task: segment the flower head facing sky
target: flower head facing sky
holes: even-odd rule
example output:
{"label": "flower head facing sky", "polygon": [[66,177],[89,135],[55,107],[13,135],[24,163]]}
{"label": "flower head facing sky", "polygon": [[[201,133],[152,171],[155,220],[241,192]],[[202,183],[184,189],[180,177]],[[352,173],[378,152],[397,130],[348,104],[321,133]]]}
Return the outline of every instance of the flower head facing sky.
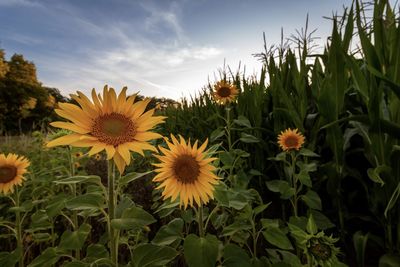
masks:
{"label": "flower head facing sky", "polygon": [[55,110],[58,115],[70,121],[64,122],[59,121],[50,123],[53,126],[74,132],[51,141],[46,145],[50,147],[65,145],[69,145],[79,147],[90,147],[88,154],[91,156],[100,152],[106,150],[108,160],[113,159],[120,173],[124,171],[126,166],[130,164],[131,158],[130,151],[144,155],[143,150],[148,150],[157,151],[156,148],[148,143],[150,140],[159,138],[162,136],[150,131],[157,125],[163,122],[166,117],[158,116],[154,116],[154,109],[144,112],[151,99],[135,102],[136,95],[126,97],[127,88],[125,86],[117,97],[114,88],[109,88],[105,86],[103,91],[103,95],[97,94],[95,90],[92,90],[92,101],[81,92],[71,96],[79,105],[67,103],[59,103],[59,109]]}

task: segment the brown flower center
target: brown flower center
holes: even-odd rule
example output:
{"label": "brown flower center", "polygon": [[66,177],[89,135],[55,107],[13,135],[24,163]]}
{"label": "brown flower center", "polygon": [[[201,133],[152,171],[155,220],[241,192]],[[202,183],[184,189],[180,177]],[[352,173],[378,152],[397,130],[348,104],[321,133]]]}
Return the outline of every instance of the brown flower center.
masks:
{"label": "brown flower center", "polygon": [[107,144],[117,146],[123,143],[129,142],[133,141],[136,134],[136,127],[132,120],[121,114],[113,112],[114,113],[107,114],[97,117],[94,121],[92,128],[92,135],[98,138],[99,141]]}
{"label": "brown flower center", "polygon": [[284,142],[286,147],[291,148],[296,148],[298,146],[299,142],[298,137],[294,136],[288,136],[285,140]]}
{"label": "brown flower center", "polygon": [[229,97],[231,95],[231,91],[230,87],[225,86],[221,86],[223,87],[218,88],[217,93],[220,97]]}
{"label": "brown flower center", "polygon": [[0,183],[7,183],[11,181],[16,178],[17,173],[17,169],[15,166],[9,165],[3,165],[5,166],[0,166]]}
{"label": "brown flower center", "polygon": [[330,246],[324,243],[320,243],[318,239],[316,240],[311,240],[312,245],[311,243],[310,250],[311,254],[316,258],[324,261],[329,259],[331,257],[332,253]]}
{"label": "brown flower center", "polygon": [[198,163],[195,158],[189,155],[180,155],[175,161],[173,167],[173,169],[178,180],[179,181],[184,184],[193,184],[198,178],[200,171],[200,167]]}

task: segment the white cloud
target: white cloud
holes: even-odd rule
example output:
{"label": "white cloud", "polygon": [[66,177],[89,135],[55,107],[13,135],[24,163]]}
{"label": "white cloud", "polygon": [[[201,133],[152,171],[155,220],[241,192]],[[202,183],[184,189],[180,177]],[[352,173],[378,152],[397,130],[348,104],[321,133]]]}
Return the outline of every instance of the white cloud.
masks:
{"label": "white cloud", "polygon": [[10,40],[23,44],[28,45],[32,45],[41,44],[44,42],[41,39],[26,35],[15,33],[17,32],[14,32],[9,34],[4,38]]}
{"label": "white cloud", "polygon": [[151,15],[145,18],[144,24],[147,31],[154,31],[156,32],[160,30],[160,28],[166,27],[173,31],[177,39],[180,40],[184,38],[184,32],[179,22],[177,15],[180,11],[179,5],[171,3],[168,9],[169,10],[161,9],[154,5],[150,2],[141,2],[141,6]]}
{"label": "white cloud", "polygon": [[[86,18],[79,16],[70,8],[63,6],[65,12],[78,28],[94,37],[94,44],[97,37],[103,40],[111,40],[112,43],[100,48],[88,46],[84,48],[87,58],[74,59],[65,55],[59,58],[54,58],[40,62],[40,66],[48,71],[57,66],[57,73],[47,76],[43,81],[47,84],[61,88],[63,92],[72,93],[79,89],[88,92],[93,87],[100,88],[105,84],[119,88],[126,85],[133,92],[139,91],[143,94],[149,96],[164,96],[177,99],[183,95],[187,96],[203,85],[190,83],[182,72],[191,75],[210,61],[221,55],[223,51],[211,45],[201,45],[191,44],[184,35],[178,16],[174,11],[178,12],[176,7],[171,7],[167,10],[160,10],[153,6],[144,6],[148,13],[144,27],[149,27],[156,32],[160,26],[160,32],[165,25],[174,31],[173,40],[169,42],[161,42],[149,38],[144,34],[140,35],[140,31],[135,32],[133,36],[129,29],[137,25],[126,25],[120,22],[109,23],[106,27],[100,27]],[[184,94],[182,90],[187,90],[189,86],[193,88]],[[203,71],[202,80],[207,78]]]}

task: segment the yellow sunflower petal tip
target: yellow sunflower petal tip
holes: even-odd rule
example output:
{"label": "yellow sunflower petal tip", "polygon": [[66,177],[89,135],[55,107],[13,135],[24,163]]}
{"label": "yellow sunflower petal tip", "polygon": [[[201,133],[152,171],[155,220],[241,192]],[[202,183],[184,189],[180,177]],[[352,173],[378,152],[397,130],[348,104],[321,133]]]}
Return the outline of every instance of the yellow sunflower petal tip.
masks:
{"label": "yellow sunflower petal tip", "polygon": [[10,153],[6,156],[5,154],[0,154],[0,193],[7,194],[14,191],[14,186],[21,185],[24,179],[23,175],[27,172],[27,168],[29,167],[30,163],[25,157]]}
{"label": "yellow sunflower petal tip", "polygon": [[[161,162],[156,165],[156,170],[157,174],[153,179],[154,182],[161,182],[158,188],[163,188],[163,199],[171,198],[173,202],[179,196],[180,202],[180,206],[186,209],[188,205],[193,207],[196,203],[199,206],[207,203],[213,197],[214,185],[218,183],[218,178],[213,172],[214,168],[210,163],[214,160],[207,159],[205,152],[198,151],[189,146],[188,142],[183,139],[179,142],[173,143],[169,149],[162,149],[168,153],[157,157]],[[172,134],[171,139],[177,140]]]}
{"label": "yellow sunflower petal tip", "polygon": [[126,154],[132,151],[141,154],[143,150],[153,150],[147,142],[157,136],[151,130],[157,125],[164,121],[158,117],[154,116],[145,113],[145,108],[150,100],[140,101],[142,109],[137,109],[138,105],[128,98],[124,95],[126,90],[124,88],[117,97],[114,89],[105,85],[103,89],[103,95],[97,94],[94,88],[91,94],[93,102],[88,99],[85,95],[81,94],[77,97],[79,106],[74,104],[66,105],[61,105],[58,114],[71,122],[61,124],[57,124],[57,127],[70,130],[74,133],[52,141],[48,146],[69,145],[79,147],[90,147],[98,152],[106,149],[109,159],[113,159],[119,170],[123,172],[125,168],[130,162],[130,157]]}
{"label": "yellow sunflower petal tip", "polygon": [[219,81],[214,85],[214,89],[212,93],[214,99],[217,103],[225,105],[226,104],[234,101],[238,94],[238,90],[236,86],[225,81]]}
{"label": "yellow sunflower petal tip", "polygon": [[293,130],[289,128],[284,131],[280,131],[282,132],[278,135],[278,143],[282,150],[286,151],[293,150],[299,150],[303,145],[305,141],[305,137],[299,132],[297,128]]}

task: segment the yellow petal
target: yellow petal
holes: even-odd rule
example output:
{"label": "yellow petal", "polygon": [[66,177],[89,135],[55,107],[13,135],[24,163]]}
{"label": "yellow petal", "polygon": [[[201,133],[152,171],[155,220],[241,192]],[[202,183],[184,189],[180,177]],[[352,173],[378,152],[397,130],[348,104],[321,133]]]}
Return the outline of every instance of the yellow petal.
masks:
{"label": "yellow petal", "polygon": [[117,148],[118,153],[119,153],[124,160],[127,165],[129,165],[131,160],[131,156],[127,144],[120,144]]}
{"label": "yellow petal", "polygon": [[174,191],[171,192],[171,201],[175,201],[179,195],[179,194],[181,190],[181,184],[179,183],[174,187]]}
{"label": "yellow petal", "polygon": [[188,204],[187,192],[186,185],[187,184],[183,184],[182,187],[182,189],[180,193],[180,202],[184,204],[184,209],[186,209]]}
{"label": "yellow petal", "polygon": [[117,112],[121,112],[125,113],[125,109],[124,105],[126,102],[126,95],[127,87],[125,87],[127,86],[123,87],[118,97],[117,102]]}
{"label": "yellow petal", "polygon": [[55,112],[60,116],[67,119],[72,122],[78,126],[82,128],[90,127],[92,123],[91,120],[91,119],[86,121],[79,117],[82,112],[81,113],[68,111],[63,110],[59,109],[55,109]]}
{"label": "yellow petal", "polygon": [[80,103],[79,104],[82,108],[82,110],[86,112],[88,116],[92,117],[96,117],[98,114],[92,102],[82,93],[78,91],[78,94],[79,96],[72,94],[71,93],[71,98],[73,98],[76,102]]}
{"label": "yellow petal", "polygon": [[117,107],[117,98],[115,90],[112,88],[110,88],[109,95],[110,101],[109,99],[112,109],[111,111],[115,111],[115,110]]}
{"label": "yellow petal", "polygon": [[180,145],[178,141],[174,135],[172,133],[171,135],[171,139],[172,141],[175,146],[179,146]]}
{"label": "yellow petal", "polygon": [[160,172],[162,173],[158,173],[153,179],[154,182],[161,182],[166,179],[172,176],[173,176],[173,174],[169,172]]}
{"label": "yellow petal", "polygon": [[200,166],[203,166],[208,164],[212,162],[213,161],[217,160],[219,158],[205,158],[207,159],[202,159],[199,163]]}
{"label": "yellow petal", "polygon": [[135,120],[138,125],[139,125],[144,122],[151,118],[155,111],[155,109],[152,109],[148,111],[141,115]]}
{"label": "yellow petal", "polygon": [[198,150],[198,153],[203,153],[208,143],[208,137],[206,140],[201,146]]}
{"label": "yellow petal", "polygon": [[58,104],[60,108],[60,109],[64,111],[70,115],[70,116],[75,118],[79,121],[85,124],[86,123],[91,121],[91,117],[90,117],[78,106],[74,104],[68,103],[60,103]]}
{"label": "yellow petal", "polygon": [[50,123],[51,126],[59,128],[65,129],[81,134],[85,134],[90,132],[90,131],[89,127],[84,128],[72,123],[66,122],[57,121],[55,122]]}
{"label": "yellow petal", "polygon": [[110,145],[108,145],[105,147],[107,154],[107,160],[110,160],[114,155],[116,150],[115,150],[114,146]]}
{"label": "yellow petal", "polygon": [[140,101],[134,104],[130,110],[128,114],[128,116],[135,120],[141,115],[142,115],[146,108],[148,104],[151,100],[150,98],[149,98],[142,101]]}
{"label": "yellow petal", "polygon": [[151,129],[156,125],[162,123],[165,119],[167,117],[159,116],[154,116],[139,124],[137,130],[140,131],[147,131]]}
{"label": "yellow petal", "polygon": [[136,94],[133,95],[128,97],[125,103],[124,104],[124,109],[121,111],[125,114],[129,114],[128,113],[134,102],[136,97]]}
{"label": "yellow petal", "polygon": [[94,155],[104,150],[105,148],[105,146],[93,146],[89,152],[88,153],[89,157],[90,156]]}
{"label": "yellow petal", "polygon": [[145,141],[162,138],[162,135],[158,134],[159,133],[149,132],[139,132],[134,136],[135,140],[146,142]]}
{"label": "yellow petal", "polygon": [[98,142],[98,140],[89,140],[82,139],[75,141],[70,144],[71,146],[80,147],[91,147],[96,146],[100,144],[100,145],[104,145],[103,144]]}
{"label": "yellow petal", "polygon": [[135,152],[141,155],[142,156],[144,156],[143,149],[141,145],[136,142],[132,143],[127,143],[127,145],[129,149],[130,150]]}
{"label": "yellow petal", "polygon": [[81,135],[79,134],[69,134],[71,135],[66,135],[53,140],[47,143],[47,147],[51,147],[58,146],[68,145],[74,142],[75,141],[79,140],[79,139]]}
{"label": "yellow petal", "polygon": [[98,97],[94,88],[93,87],[91,94],[92,94],[92,98],[97,111],[100,112],[102,109],[102,105]]}
{"label": "yellow petal", "polygon": [[116,165],[120,174],[122,175],[125,169],[126,165],[124,159],[117,153],[115,153],[113,158]]}

